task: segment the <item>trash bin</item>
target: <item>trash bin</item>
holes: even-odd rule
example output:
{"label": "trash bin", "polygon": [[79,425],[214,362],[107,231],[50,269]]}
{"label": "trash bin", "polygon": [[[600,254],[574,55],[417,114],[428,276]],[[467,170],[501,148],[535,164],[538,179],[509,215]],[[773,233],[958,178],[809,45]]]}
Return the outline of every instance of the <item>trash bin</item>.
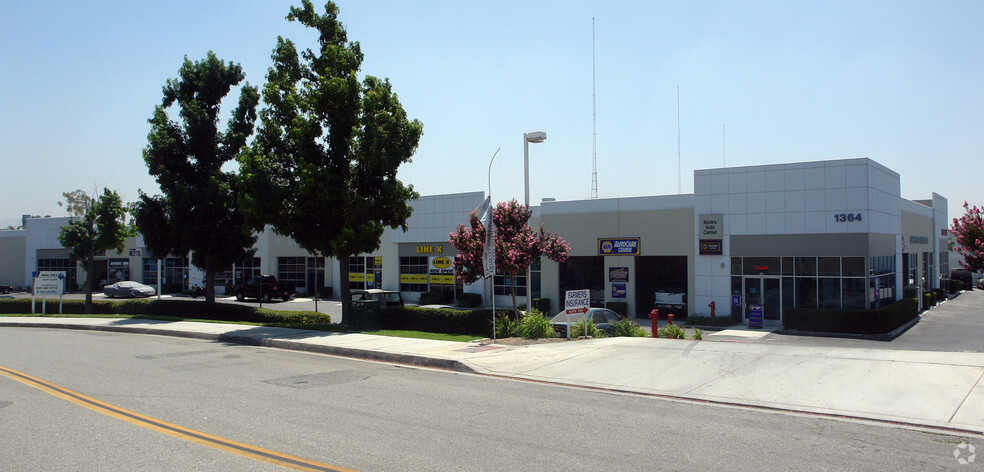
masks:
{"label": "trash bin", "polygon": [[346,324],[359,329],[372,331],[380,329],[380,321],[381,305],[379,300],[357,300],[352,302],[352,306],[353,322]]}

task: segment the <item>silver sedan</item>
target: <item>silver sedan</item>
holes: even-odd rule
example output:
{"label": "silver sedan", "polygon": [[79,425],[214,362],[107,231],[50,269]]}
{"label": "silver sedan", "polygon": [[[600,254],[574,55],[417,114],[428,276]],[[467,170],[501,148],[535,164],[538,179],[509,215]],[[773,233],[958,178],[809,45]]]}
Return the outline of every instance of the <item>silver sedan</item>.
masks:
{"label": "silver sedan", "polygon": [[153,287],[133,281],[120,281],[104,287],[103,292],[108,298],[124,298],[147,297],[155,295],[156,291]]}

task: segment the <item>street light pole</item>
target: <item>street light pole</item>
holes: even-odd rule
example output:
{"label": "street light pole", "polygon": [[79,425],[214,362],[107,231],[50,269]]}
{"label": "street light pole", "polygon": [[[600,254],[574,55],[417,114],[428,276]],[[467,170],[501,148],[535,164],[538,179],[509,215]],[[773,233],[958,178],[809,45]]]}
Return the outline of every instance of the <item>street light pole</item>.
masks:
{"label": "street light pole", "polygon": [[[524,186],[525,204],[528,210],[530,208],[529,187],[529,143],[542,143],[546,138],[546,133],[541,131],[524,133]],[[531,274],[530,265],[526,270],[526,289],[527,311],[529,312],[532,308]]]}

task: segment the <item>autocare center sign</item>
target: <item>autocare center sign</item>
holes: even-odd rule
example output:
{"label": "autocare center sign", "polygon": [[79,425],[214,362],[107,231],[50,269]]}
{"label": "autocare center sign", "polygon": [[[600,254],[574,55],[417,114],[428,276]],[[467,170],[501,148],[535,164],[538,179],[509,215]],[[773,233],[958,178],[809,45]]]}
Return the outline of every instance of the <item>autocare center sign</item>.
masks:
{"label": "autocare center sign", "polygon": [[640,254],[640,238],[636,237],[632,238],[598,238],[598,255],[603,256],[613,255],[636,256]]}

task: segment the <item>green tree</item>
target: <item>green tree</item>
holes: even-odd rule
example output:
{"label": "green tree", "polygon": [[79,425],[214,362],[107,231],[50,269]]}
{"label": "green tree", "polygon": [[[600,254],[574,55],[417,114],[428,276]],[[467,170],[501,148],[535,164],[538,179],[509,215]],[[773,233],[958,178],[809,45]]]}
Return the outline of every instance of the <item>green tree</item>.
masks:
{"label": "green tree", "polygon": [[[134,234],[133,227],[125,222],[126,210],[119,195],[105,188],[103,194],[97,199],[89,198],[83,191],[79,194],[72,192],[73,198],[82,206],[75,208],[79,213],[69,224],[61,228],[58,238],[61,245],[69,250],[70,259],[74,262],[79,263],[87,273],[85,285],[85,300],[84,313],[92,313],[92,294],[95,274],[91,270],[94,265],[95,253],[111,250],[124,251],[126,238]],[[67,200],[70,194],[64,194]]]}
{"label": "green tree", "polygon": [[408,202],[418,196],[411,185],[404,185],[397,177],[398,166],[410,161],[422,133],[420,120],[409,120],[388,80],[369,76],[360,81],[357,75],[364,57],[358,42],[349,42],[345,30],[337,18],[338,8],[332,1],[325,4],[325,15],[317,15],[311,1],[304,1],[301,7],[292,7],[287,19],[317,30],[320,48],[316,51],[308,49],[299,54],[292,41],[279,37],[263,93],[266,108],[260,112],[261,123],[252,147],[240,156],[241,172],[248,185],[243,205],[249,208],[254,228],[270,223],[277,233],[292,237],[302,248],[324,257],[334,257],[340,262],[343,317],[349,312],[348,257],[371,252],[377,249],[385,226],[404,229],[412,210]]}
{"label": "green tree", "polygon": [[[218,123],[221,103],[232,87],[239,85],[245,77],[240,64],[224,63],[210,51],[204,60],[193,62],[186,58],[179,71],[179,79],[169,79],[163,89],[163,100],[150,119],[151,129],[143,156],[151,175],[156,178],[164,195],[149,196],[141,193],[136,212],[137,224],[150,251],[159,256],[192,254],[192,263],[206,272],[206,302],[214,302],[215,273],[252,256],[256,238],[245,224],[245,217],[238,204],[241,183],[236,173],[223,171],[222,166],[236,157],[253,131],[259,97],[257,89],[246,83],[241,87],[238,105],[233,111],[224,132],[219,132]],[[166,111],[176,106],[182,123],[171,121]]]}

